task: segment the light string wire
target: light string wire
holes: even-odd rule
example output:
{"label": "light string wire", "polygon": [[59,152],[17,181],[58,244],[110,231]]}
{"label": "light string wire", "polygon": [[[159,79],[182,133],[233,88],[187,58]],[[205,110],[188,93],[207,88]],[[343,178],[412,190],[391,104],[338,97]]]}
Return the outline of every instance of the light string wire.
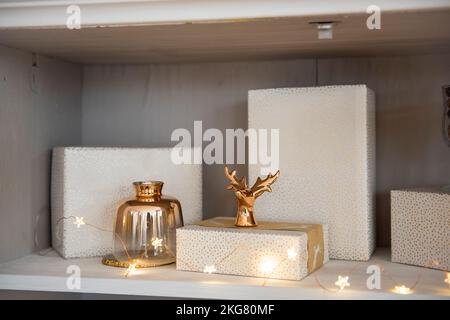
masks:
{"label": "light string wire", "polygon": [[38,251],[38,255],[43,256],[47,255],[47,254],[53,250],[53,248],[41,248],[41,246],[39,242],[38,230],[41,214],[38,214],[35,219],[34,230],[34,239],[33,237],[35,247]]}
{"label": "light string wire", "polygon": [[[323,285],[322,281],[320,281],[316,272],[312,272],[314,273],[312,275],[317,285],[324,290],[331,293],[338,293],[342,291],[344,290],[339,288],[337,289],[333,288],[331,289]],[[348,277],[349,278],[346,280],[350,280],[350,276],[347,276],[347,274],[351,274],[350,275],[360,266],[353,266],[349,271],[344,277]],[[348,281],[348,286],[350,286],[350,284]],[[341,277],[340,275],[337,277]]]}
{"label": "light string wire", "polygon": [[266,286],[267,282],[271,279],[272,279],[272,277],[275,272],[280,266],[281,265],[289,259],[285,257],[285,258],[278,262],[266,277],[263,281],[262,286]]}
{"label": "light string wire", "polygon": [[[128,258],[130,265],[135,259],[131,257],[123,240],[120,235],[111,230],[97,226],[83,220],[82,219],[84,225],[89,226],[100,231],[112,233],[116,235],[120,241],[123,248]],[[35,244],[38,249],[38,254],[41,256],[45,256],[54,249],[52,248],[40,249],[37,233],[37,229],[40,215],[37,215],[35,223],[35,233],[34,238]],[[266,277],[263,277],[262,286],[266,286],[268,281],[273,279],[272,276],[278,268],[286,262],[290,258],[285,257],[275,265],[269,273],[266,273]],[[219,266],[239,250],[247,248],[247,245],[239,245],[231,250],[221,258],[212,266]],[[324,285],[322,283],[319,279],[315,269],[312,274],[317,285],[324,290],[331,293],[338,293],[344,290],[342,289],[331,289]],[[380,269],[382,273],[386,275],[396,287],[401,285],[386,269],[382,264],[376,264]],[[415,289],[421,280],[424,271],[422,268],[418,274],[415,281],[411,287],[406,287],[411,291]],[[56,222],[57,233],[59,225],[62,221],[80,218],[80,217],[75,216],[60,217]],[[440,265],[440,261],[433,260],[426,263],[426,267],[435,267]],[[176,258],[193,270],[197,269],[186,261],[179,258]],[[349,270],[348,274],[352,274],[359,266],[355,266]],[[165,249],[171,254],[176,255],[165,245],[164,244]],[[130,267],[125,274],[126,278],[130,273]],[[448,278],[448,272],[443,270],[442,271]],[[134,270],[135,264],[133,264],[132,268]],[[142,258],[144,254],[140,257]]]}
{"label": "light string wire", "polygon": [[[378,265],[383,273],[397,286],[400,286],[405,285],[396,281],[390,273],[385,269],[383,265],[379,264]],[[413,290],[416,288],[420,281],[423,275],[424,269],[422,268],[419,272],[415,281],[409,288],[409,290]],[[441,265],[440,261],[432,260],[428,261],[425,265],[426,268],[431,268],[436,267]],[[443,271],[445,275],[448,272],[444,271]]]}
{"label": "light string wire", "polygon": [[[133,260],[128,251],[126,245],[121,236],[117,233],[111,230],[105,228],[99,227],[88,222],[85,222],[83,218],[83,224],[103,232],[112,233],[117,236],[129,260]],[[36,218],[34,237],[35,244],[38,249],[38,255],[43,256],[47,255],[47,254],[53,250],[52,248],[40,249],[40,245],[38,240],[37,227],[40,216],[39,214]],[[61,217],[56,221],[55,225],[56,229],[55,233],[58,234],[59,232],[60,223],[67,220],[81,218],[77,216],[68,216],[66,217]]]}

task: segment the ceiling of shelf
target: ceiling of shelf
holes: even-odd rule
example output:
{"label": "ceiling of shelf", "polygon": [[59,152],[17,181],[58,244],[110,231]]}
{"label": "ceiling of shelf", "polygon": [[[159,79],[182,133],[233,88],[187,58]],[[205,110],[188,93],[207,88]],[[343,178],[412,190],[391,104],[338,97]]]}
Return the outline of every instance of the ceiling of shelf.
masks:
{"label": "ceiling of shelf", "polygon": [[[11,47],[39,53],[69,61],[86,64],[97,63],[160,63],[290,58],[317,56],[367,55],[450,52],[450,10],[433,10],[431,11],[414,11],[390,12],[382,14],[381,30],[369,30],[366,26],[367,14],[342,14],[308,17],[292,17],[211,22],[181,23],[177,24],[101,27],[88,27],[77,30],[69,30],[65,28],[16,28],[0,30],[0,44]],[[336,20],[340,21],[334,28],[334,38],[330,40],[318,40],[316,26],[310,24],[311,21],[327,21]]]}

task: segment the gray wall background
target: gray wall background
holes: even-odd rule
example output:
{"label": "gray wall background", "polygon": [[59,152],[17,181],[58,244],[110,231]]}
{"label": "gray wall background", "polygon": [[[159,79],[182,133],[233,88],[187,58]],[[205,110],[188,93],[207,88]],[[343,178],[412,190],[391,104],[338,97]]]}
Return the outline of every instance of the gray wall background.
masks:
{"label": "gray wall background", "polygon": [[[445,145],[441,136],[442,97],[441,86],[450,83],[450,54],[412,56],[316,59],[190,64],[80,66],[38,56],[38,74],[39,92],[32,92],[30,85],[31,53],[0,47],[0,263],[35,251],[34,236],[36,216],[40,217],[37,235],[41,246],[49,245],[50,151],[52,147],[66,145],[152,147],[171,146],[170,136],[173,129],[181,127],[193,129],[193,120],[203,120],[204,128],[247,128],[247,93],[249,89],[337,84],[350,84],[365,83],[377,93],[377,242],[379,246],[390,246],[389,189],[406,187],[450,184],[450,149]],[[234,215],[235,205],[232,193],[225,190],[222,166],[204,166],[204,216]],[[239,166],[240,173],[246,174],[246,166]]]}
{"label": "gray wall background", "polygon": [[361,58],[348,58],[320,59],[319,64],[319,85],[365,83],[376,92],[376,137],[377,141],[376,160],[377,172],[376,176],[377,246],[390,246],[390,190],[402,188],[450,185],[450,149],[444,142],[441,124],[443,111],[442,85],[450,85],[450,54],[436,55]]}
{"label": "gray wall background", "polygon": [[[190,129],[193,138],[194,120],[203,120],[203,129],[216,128],[223,130],[227,128],[247,128],[247,93],[249,89],[285,86],[308,86],[314,83],[315,71],[314,60],[292,60],[292,61],[186,64],[130,66],[85,66],[83,75],[82,141],[84,146],[113,146],[164,147],[176,145],[171,140],[172,130],[179,128]],[[223,165],[203,165],[203,217],[224,216],[231,216],[235,214],[236,207],[233,193],[225,189],[227,182],[224,177]],[[247,175],[247,165],[238,165],[239,176]]]}
{"label": "gray wall background", "polygon": [[[324,85],[355,84],[365,83],[376,92],[377,108],[377,246],[390,246],[390,213],[389,190],[397,188],[450,184],[450,150],[442,140],[441,123],[443,106],[441,86],[450,83],[450,54],[434,55],[319,59],[226,63],[98,66],[85,66],[83,75],[82,124],[82,143],[86,146],[137,146],[150,147],[171,146],[170,136],[173,130],[181,127],[193,130],[193,120],[203,120],[204,130],[208,128],[247,128],[247,91],[251,89]],[[204,216],[234,215],[235,205],[232,193],[224,189],[223,166],[204,166]],[[237,168],[244,175],[247,171],[244,165]]]}
{"label": "gray wall background", "polygon": [[31,76],[32,54],[0,46],[0,192],[0,262],[10,260],[30,253],[36,250],[34,235],[36,230],[38,243],[44,248],[49,245],[50,225],[49,204],[51,147],[58,145],[81,144],[81,90],[82,70],[80,66],[59,61],[40,56],[37,57],[37,93],[31,89]]}

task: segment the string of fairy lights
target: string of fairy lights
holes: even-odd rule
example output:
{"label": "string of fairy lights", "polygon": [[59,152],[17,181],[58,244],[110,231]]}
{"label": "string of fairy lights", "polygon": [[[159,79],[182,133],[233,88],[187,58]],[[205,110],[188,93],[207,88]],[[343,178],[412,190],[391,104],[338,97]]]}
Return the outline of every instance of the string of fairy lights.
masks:
{"label": "string of fairy lights", "polygon": [[[267,260],[261,260],[259,268],[264,276],[262,286],[266,286],[267,282],[271,279],[275,271],[285,262],[289,260],[294,261],[298,259],[298,252],[292,248],[286,249],[286,255],[281,261]],[[377,264],[381,271],[395,286],[389,290],[392,292],[403,295],[412,294],[422,278],[423,268],[419,272],[416,280],[411,286],[407,286],[403,283],[398,282],[394,278],[382,265]],[[313,273],[316,284],[325,291],[333,293],[343,292],[346,288],[351,287],[350,277],[356,266],[345,275],[339,274],[334,284],[335,287],[331,288],[326,286],[320,281],[316,272]],[[245,245],[241,245],[236,247],[219,259],[213,264],[204,265],[202,272],[206,274],[212,274],[217,273],[217,268],[239,250],[246,250]],[[97,226],[84,221],[84,217],[78,216],[67,216],[59,219],[56,224],[57,229],[60,221],[74,219],[73,224],[78,230],[83,226],[89,226],[104,232],[114,232]],[[128,277],[137,271],[137,264],[133,258],[128,254],[127,249],[123,241],[122,242],[123,246],[129,260],[128,266],[125,271],[124,277]],[[155,248],[164,247],[163,239],[155,238],[150,242]],[[442,271],[444,274],[444,283],[450,290],[450,272]],[[440,265],[439,261],[433,260],[426,266],[431,267],[436,267]],[[52,250],[50,249],[41,255],[45,255]]]}

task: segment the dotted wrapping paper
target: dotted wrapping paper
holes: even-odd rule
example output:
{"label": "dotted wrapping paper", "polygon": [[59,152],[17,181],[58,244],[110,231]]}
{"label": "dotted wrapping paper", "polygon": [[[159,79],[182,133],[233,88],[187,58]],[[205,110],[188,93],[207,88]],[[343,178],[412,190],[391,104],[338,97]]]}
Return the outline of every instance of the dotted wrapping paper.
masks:
{"label": "dotted wrapping paper", "polygon": [[[178,270],[258,277],[272,279],[299,280],[308,275],[308,236],[306,232],[296,231],[264,230],[253,228],[208,227],[195,225],[191,225],[177,229],[177,257],[176,266]],[[328,248],[328,227],[323,224],[323,239],[324,247],[323,260],[324,264],[329,261]],[[317,257],[313,252],[312,257]]]}
{"label": "dotted wrapping paper", "polygon": [[[274,192],[266,194],[256,201],[255,213],[258,219],[293,222],[328,224],[329,229],[329,247],[331,259],[358,260],[367,261],[375,248],[375,214],[374,210],[375,190],[375,106],[374,93],[364,85],[352,85],[300,88],[289,88],[258,90],[249,91],[248,123],[250,128],[259,129],[279,129],[279,167],[281,174],[272,188]],[[248,165],[250,181],[254,181],[261,174],[262,163]]]}
{"label": "dotted wrapping paper", "polygon": [[[135,190],[132,183],[136,181],[158,180],[164,182],[162,194],[175,197],[180,201],[185,225],[202,220],[202,169],[201,164],[177,165],[171,161],[171,148],[84,148],[70,147],[53,149],[51,202],[52,206],[52,245],[64,258],[74,258],[106,255],[112,253],[113,237],[113,229],[117,208],[128,199],[135,197]],[[77,221],[71,217],[82,217],[85,225],[79,228],[73,223]]]}
{"label": "dotted wrapping paper", "polygon": [[391,238],[392,246],[391,250],[393,262],[402,263],[427,267],[450,271],[450,193],[436,188],[430,188],[428,189],[420,189],[398,190],[391,191]]}

